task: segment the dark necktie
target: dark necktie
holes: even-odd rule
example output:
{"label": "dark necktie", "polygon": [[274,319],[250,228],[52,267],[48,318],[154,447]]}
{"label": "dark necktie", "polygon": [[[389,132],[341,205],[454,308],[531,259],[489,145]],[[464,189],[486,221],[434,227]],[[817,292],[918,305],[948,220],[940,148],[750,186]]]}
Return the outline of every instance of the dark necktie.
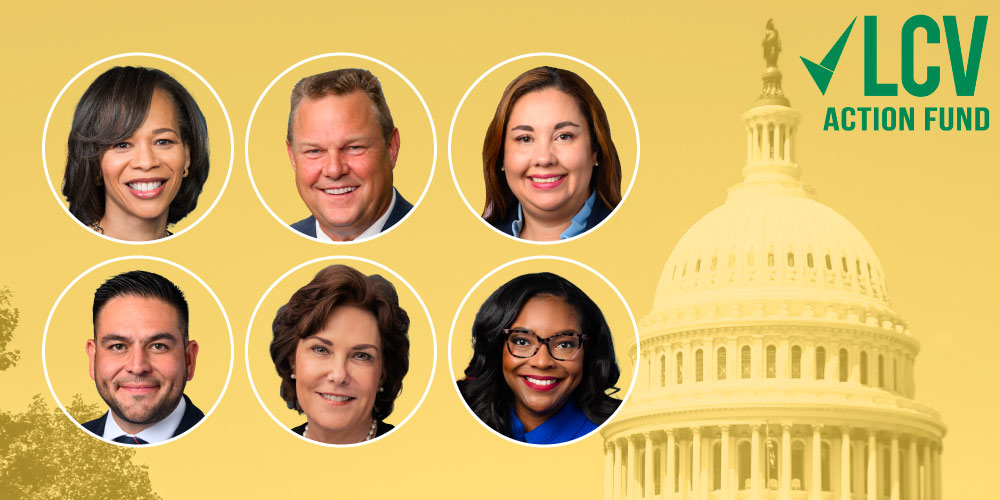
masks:
{"label": "dark necktie", "polygon": [[148,442],[142,439],[132,436],[122,435],[112,440],[115,442],[130,445],[142,445],[149,444]]}

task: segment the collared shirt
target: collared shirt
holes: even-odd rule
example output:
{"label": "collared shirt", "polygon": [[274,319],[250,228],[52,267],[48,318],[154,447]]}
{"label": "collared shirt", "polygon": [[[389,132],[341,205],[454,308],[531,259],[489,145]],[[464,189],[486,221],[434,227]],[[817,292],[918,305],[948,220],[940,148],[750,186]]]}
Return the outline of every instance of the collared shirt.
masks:
{"label": "collared shirt", "polygon": [[[373,237],[377,235],[382,231],[390,216],[395,206],[398,195],[397,191],[393,188],[393,195],[390,204],[384,214],[380,217],[370,226],[351,241],[359,241]],[[317,218],[316,223],[316,230],[317,240],[326,243],[335,243],[322,229]]]}
{"label": "collared shirt", "polygon": [[108,412],[102,437],[107,440],[113,440],[118,437],[124,435],[137,437],[145,441],[150,444],[158,443],[169,439],[173,436],[181,421],[186,410],[186,400],[182,397],[177,406],[168,416],[155,424],[141,431],[137,434],[131,434],[121,429],[111,413],[111,411]]}
{"label": "collared shirt", "polygon": [[[595,202],[596,202],[596,191],[592,191],[592,193],[586,201],[584,205],[581,209],[571,220],[570,226],[566,230],[560,234],[560,239],[568,239],[583,233],[587,228],[587,222]],[[521,205],[519,202],[518,207],[518,216],[513,222],[511,228],[513,236],[520,237],[520,233],[524,223],[524,219]]]}
{"label": "collared shirt", "polygon": [[517,416],[515,410],[511,407],[511,424],[512,436],[514,440],[535,444],[557,444],[567,442],[589,434],[599,426],[590,421],[572,396],[558,412],[551,416],[544,422],[533,430],[526,432],[523,424]]}

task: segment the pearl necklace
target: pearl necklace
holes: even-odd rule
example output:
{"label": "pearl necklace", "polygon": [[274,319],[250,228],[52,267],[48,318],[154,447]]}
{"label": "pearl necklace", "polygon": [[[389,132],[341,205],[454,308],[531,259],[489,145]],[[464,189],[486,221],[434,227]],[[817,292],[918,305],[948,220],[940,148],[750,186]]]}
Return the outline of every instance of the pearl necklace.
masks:
{"label": "pearl necklace", "polygon": [[[377,422],[374,418],[370,428],[365,438],[361,442],[365,442],[371,440],[375,435],[377,428]],[[303,429],[303,437],[307,437],[306,435],[308,432],[308,422]]]}

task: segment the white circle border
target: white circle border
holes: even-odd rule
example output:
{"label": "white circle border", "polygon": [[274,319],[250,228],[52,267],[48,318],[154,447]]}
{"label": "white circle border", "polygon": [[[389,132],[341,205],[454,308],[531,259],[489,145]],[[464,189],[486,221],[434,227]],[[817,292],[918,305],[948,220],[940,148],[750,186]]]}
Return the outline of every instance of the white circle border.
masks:
{"label": "white circle border", "polygon": [[[497,436],[515,444],[539,448],[552,448],[572,444],[592,436],[611,421],[624,407],[633,390],[638,377],[639,368],[641,362],[638,327],[633,313],[627,301],[614,284],[603,275],[589,266],[573,259],[551,255],[538,255],[520,258],[510,261],[497,267],[478,280],[467,293],[460,303],[455,313],[450,327],[448,343],[448,363],[451,376],[451,383],[462,404],[473,418],[485,428]],[[468,405],[458,388],[454,367],[452,350],[455,329],[459,316],[471,295],[488,279],[498,272],[519,263],[536,260],[553,260],[560,261],[581,267],[596,276],[612,289],[625,307],[631,321],[635,335],[636,360],[633,369],[633,376],[627,392],[615,412],[595,429],[585,435],[563,443],[545,444],[537,444],[518,441],[502,434],[485,424],[473,411]]]}
{"label": "white circle border", "polygon": [[423,107],[428,119],[431,128],[433,149],[431,167],[424,189],[411,210],[399,221],[391,227],[372,237],[359,240],[326,242],[323,243],[338,245],[348,245],[370,241],[390,232],[408,219],[424,199],[430,187],[436,167],[438,151],[436,128],[432,115],[428,106],[422,95],[411,81],[395,68],[380,60],[363,54],[344,52],[335,52],[316,55],[298,62],[283,71],[269,83],[255,103],[247,124],[244,148],[244,157],[251,186],[259,200],[265,209],[279,224],[298,236],[314,241],[321,241],[316,238],[309,237],[297,231],[279,217],[266,202],[257,187],[252,173],[249,149],[250,135],[254,118],[258,108],[273,86],[287,74],[298,67],[318,59],[333,57],[351,57],[363,59],[377,64],[389,70],[405,82],[415,94]]}
{"label": "white circle border", "polygon": [[[636,117],[628,100],[622,91],[612,79],[598,68],[583,60],[569,55],[551,52],[536,52],[524,54],[507,59],[495,65],[477,78],[467,90],[459,102],[451,121],[448,134],[448,160],[452,179],[459,196],[470,211],[475,217],[492,230],[512,240],[538,245],[552,245],[572,241],[595,230],[611,219],[625,202],[631,192],[639,173],[640,157],[640,136]],[[583,65],[595,72],[606,80],[614,89],[623,101],[632,120],[636,142],[636,155],[633,175],[622,199],[606,218],[593,227],[582,233],[569,238],[551,241],[537,241],[527,240],[509,235],[487,223],[478,212],[471,205],[461,188],[457,179],[452,152],[452,143],[454,128],[462,107],[470,94],[477,87],[479,83],[497,69],[512,62],[533,57],[553,57],[567,59]]]}
{"label": "white circle border", "polygon": [[[58,203],[72,220],[89,232],[111,241],[136,245],[152,244],[169,240],[186,232],[200,223],[215,207],[221,199],[228,185],[232,172],[236,147],[234,141],[233,126],[227,110],[219,95],[211,85],[201,75],[185,64],[172,58],[154,53],[136,52],[130,52],[108,56],[89,65],[74,76],[70,80],[58,93],[48,112],[44,123],[41,146],[42,150],[42,162],[47,184]],[[46,150],[48,128],[55,109],[64,94],[75,81],[94,67],[109,61],[126,57],[150,57],[167,61],[181,67],[196,77],[207,87],[218,103],[223,113],[228,127],[230,150],[228,170],[222,186],[216,198],[205,213],[191,224],[173,235],[153,240],[143,241],[131,241],[118,239],[91,230],[74,216],[57,192],[53,185],[48,166]]]}
{"label": "white circle border", "polygon": [[[294,267],[280,276],[267,288],[255,307],[248,324],[245,345],[245,361],[247,374],[252,391],[262,408],[279,427],[296,437],[308,443],[333,448],[348,448],[360,446],[375,442],[395,432],[408,422],[417,412],[429,393],[436,372],[437,356],[437,346],[436,333],[431,315],[422,298],[407,280],[391,269],[382,264],[367,258],[342,255],[315,258]],[[386,433],[371,440],[348,444],[337,444],[325,443],[309,439],[292,431],[274,415],[263,401],[254,383],[249,360],[250,338],[255,320],[261,306],[275,287],[293,273],[307,266],[320,262],[335,260],[348,260],[362,262],[379,268],[389,273],[405,285],[418,301],[428,321],[431,335],[433,354],[431,371],[424,391],[416,405],[405,418]]]}
{"label": "white circle border", "polygon": [[198,276],[188,269],[172,261],[154,256],[132,255],[110,259],[97,264],[89,268],[80,274],[69,283],[60,294],[53,305],[46,320],[43,332],[41,353],[43,373],[51,394],[61,411],[78,427],[89,435],[108,443],[134,449],[134,446],[115,442],[93,434],[68,413],[52,386],[47,366],[46,352],[47,336],[52,319],[62,299],[76,284],[80,280],[92,272],[107,265],[117,262],[129,260],[146,260],[158,262],[172,266],[183,271],[196,280],[211,296],[215,301],[225,320],[229,334],[230,346],[230,355],[229,368],[223,388],[216,401],[202,419],[185,432],[161,442],[143,445],[143,449],[169,443],[186,435],[198,427],[208,419],[221,402],[228,388],[233,371],[235,346],[231,323],[223,305],[213,290]]}

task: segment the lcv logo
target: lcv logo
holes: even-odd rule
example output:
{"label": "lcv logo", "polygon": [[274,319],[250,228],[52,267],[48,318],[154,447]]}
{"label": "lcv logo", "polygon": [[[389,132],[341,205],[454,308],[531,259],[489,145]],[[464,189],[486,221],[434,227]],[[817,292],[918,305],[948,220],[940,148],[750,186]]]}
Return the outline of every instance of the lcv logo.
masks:
{"label": "lcv logo", "polygon": [[[943,16],[941,24],[927,15],[916,15],[906,20],[900,28],[901,45],[899,79],[894,81],[891,76],[878,74],[878,58],[892,56],[879,50],[878,35],[878,17],[864,16],[864,96],[889,97],[899,95],[900,82],[904,91],[912,96],[921,98],[933,95],[940,87],[942,75],[941,65],[929,65],[921,69],[924,76],[922,81],[918,81],[915,54],[921,44],[942,44],[942,27],[956,96],[974,96],[981,62],[988,16],[975,16],[967,51],[963,50],[959,21],[955,16]],[[913,107],[867,107],[828,108],[823,130],[856,130],[860,124],[860,130],[914,130],[914,119],[916,111]],[[922,110],[923,130],[986,130],[989,126],[989,109],[982,107],[927,107]],[[854,18],[819,63],[805,57],[800,58],[820,92],[825,95],[857,19]]]}

